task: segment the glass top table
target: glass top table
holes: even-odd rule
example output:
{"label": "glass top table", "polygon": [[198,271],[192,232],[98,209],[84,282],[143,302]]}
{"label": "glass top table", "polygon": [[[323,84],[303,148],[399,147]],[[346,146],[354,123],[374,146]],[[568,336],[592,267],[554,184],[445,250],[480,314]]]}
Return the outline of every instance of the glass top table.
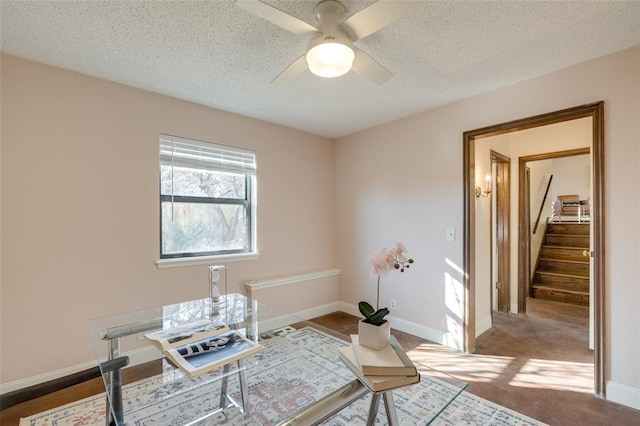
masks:
{"label": "glass top table", "polygon": [[[227,294],[215,302],[208,298],[88,320],[88,328],[106,390],[106,424],[128,425],[141,424],[183,425],[201,424],[276,425],[320,424],[353,404],[364,404],[365,411],[370,398],[365,395],[371,392],[338,357],[338,347],[350,345],[350,338],[240,294]],[[262,350],[192,377],[176,365],[144,334],[191,324],[202,320],[224,324],[231,330],[262,346]],[[465,382],[416,363],[422,383],[394,390],[394,397],[411,399],[420,386],[428,385],[431,393],[428,403],[416,411],[414,423],[429,424],[466,388]],[[413,414],[398,410],[398,417],[405,420]]]}

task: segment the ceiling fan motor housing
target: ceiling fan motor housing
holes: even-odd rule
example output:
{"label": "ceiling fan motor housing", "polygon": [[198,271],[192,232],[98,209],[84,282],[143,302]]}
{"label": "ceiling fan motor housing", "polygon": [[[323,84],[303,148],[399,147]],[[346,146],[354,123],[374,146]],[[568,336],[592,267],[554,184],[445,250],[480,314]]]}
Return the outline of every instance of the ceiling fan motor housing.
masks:
{"label": "ceiling fan motor housing", "polygon": [[335,25],[336,26],[343,22],[346,10],[343,4],[336,0],[324,0],[317,4],[315,10],[315,16],[320,25],[320,31],[323,24]]}
{"label": "ceiling fan motor housing", "polygon": [[348,35],[342,31],[339,27],[344,20],[346,10],[343,4],[336,0],[324,0],[317,4],[315,10],[316,19],[319,23],[318,27],[319,33],[311,38],[307,47],[307,51],[320,44],[325,43],[338,43],[347,46],[352,50],[354,50],[352,41]]}

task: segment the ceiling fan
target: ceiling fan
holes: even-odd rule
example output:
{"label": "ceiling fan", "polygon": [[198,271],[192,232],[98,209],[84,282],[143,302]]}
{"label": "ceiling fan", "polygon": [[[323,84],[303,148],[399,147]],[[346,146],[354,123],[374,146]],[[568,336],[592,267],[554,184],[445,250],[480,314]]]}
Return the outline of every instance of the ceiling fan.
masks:
{"label": "ceiling fan", "polygon": [[355,47],[353,43],[377,31],[407,13],[420,2],[411,1],[379,0],[345,20],[346,9],[343,4],[336,0],[322,0],[315,7],[315,16],[319,24],[315,27],[297,18],[259,0],[236,0],[236,5],[258,16],[295,34],[310,37],[306,53],[301,56],[276,77],[273,81],[286,81],[308,69],[318,76],[331,78],[346,74],[351,70],[379,84],[383,83],[392,77],[392,73],[363,51]]}

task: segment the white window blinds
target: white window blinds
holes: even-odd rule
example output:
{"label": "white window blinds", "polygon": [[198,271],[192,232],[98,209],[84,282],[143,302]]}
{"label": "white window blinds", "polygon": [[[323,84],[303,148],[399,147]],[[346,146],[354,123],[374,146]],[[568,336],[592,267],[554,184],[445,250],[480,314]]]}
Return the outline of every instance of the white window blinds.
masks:
{"label": "white window blinds", "polygon": [[160,135],[160,164],[168,166],[195,168],[250,175],[256,175],[256,156],[254,151],[222,145],[167,135]]}

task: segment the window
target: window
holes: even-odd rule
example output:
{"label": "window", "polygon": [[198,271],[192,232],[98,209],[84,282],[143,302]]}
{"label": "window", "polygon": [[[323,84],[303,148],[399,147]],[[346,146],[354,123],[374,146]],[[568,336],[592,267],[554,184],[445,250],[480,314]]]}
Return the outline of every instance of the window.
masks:
{"label": "window", "polygon": [[253,225],[255,221],[255,183],[256,161],[255,152],[238,148],[164,135],[160,135],[160,188],[161,258],[168,258],[247,253],[252,252],[254,245]]}

